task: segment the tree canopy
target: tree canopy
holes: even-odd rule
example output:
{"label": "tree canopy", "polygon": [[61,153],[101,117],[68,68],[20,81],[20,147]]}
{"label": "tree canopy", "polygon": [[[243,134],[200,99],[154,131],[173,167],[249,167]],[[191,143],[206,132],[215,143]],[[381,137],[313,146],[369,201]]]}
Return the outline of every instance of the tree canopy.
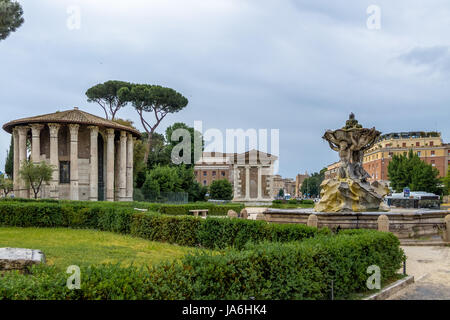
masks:
{"label": "tree canopy", "polygon": [[[173,89],[164,87],[157,85],[139,84],[135,84],[130,87],[124,87],[119,90],[118,95],[122,101],[126,101],[131,103],[139,115],[141,123],[147,135],[147,145],[148,149],[145,154],[144,161],[146,163],[148,159],[151,146],[151,140],[156,129],[164,118],[169,114],[178,112],[188,105],[188,99]],[[153,120],[149,120],[150,116]]]}
{"label": "tree canopy", "polygon": [[220,200],[232,200],[233,198],[233,188],[231,183],[226,179],[222,179],[220,180],[214,180],[211,184],[209,188],[210,192],[209,193],[211,199]]}
{"label": "tree canopy", "polygon": [[6,39],[11,33],[16,31],[24,22],[23,14],[23,10],[21,6],[18,2],[9,0],[0,0],[0,41]]}
{"label": "tree canopy", "polygon": [[19,172],[20,176],[25,182],[27,187],[31,187],[34,193],[35,200],[36,199],[43,184],[48,184],[52,177],[52,174],[54,170],[53,166],[49,165],[44,161],[38,164],[34,164],[31,160],[25,160],[22,165],[22,167]]}
{"label": "tree canopy", "polygon": [[313,173],[310,177],[305,179],[302,184],[301,187],[301,192],[304,196],[317,197],[320,195],[321,190],[320,186],[324,179],[324,174],[327,168],[323,168],[318,174],[317,172]]}
{"label": "tree canopy", "polygon": [[422,191],[434,193],[438,193],[440,191],[439,171],[431,165],[421,160],[417,154],[410,150],[407,155],[394,155],[388,166],[388,173],[391,187],[397,192],[402,192],[404,187],[409,187],[411,191]]}
{"label": "tree canopy", "polygon": [[129,101],[122,99],[125,97],[117,95],[120,89],[125,88],[130,89],[132,85],[127,82],[114,80],[110,80],[100,84],[98,84],[90,88],[86,91],[86,95],[88,98],[88,102],[94,102],[98,104],[104,110],[106,119],[116,120],[115,119],[118,111],[126,105]]}

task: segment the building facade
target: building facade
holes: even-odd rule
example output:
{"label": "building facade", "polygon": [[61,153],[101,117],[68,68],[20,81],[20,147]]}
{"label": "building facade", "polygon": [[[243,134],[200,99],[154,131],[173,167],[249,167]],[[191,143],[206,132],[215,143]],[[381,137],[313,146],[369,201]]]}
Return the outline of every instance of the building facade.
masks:
{"label": "building facade", "polygon": [[240,202],[262,202],[272,200],[272,194],[274,163],[278,157],[255,150],[252,150],[244,153],[232,153],[204,152],[194,167],[194,173],[197,181],[204,186],[209,186],[214,180],[227,179],[233,185],[234,195],[233,201]]}
{"label": "building facade", "polygon": [[279,175],[275,175],[273,179],[272,197],[275,198],[278,196],[280,189],[283,189],[285,195],[289,195],[294,198],[295,196],[296,198],[296,181],[292,179],[288,178],[283,178]]}
{"label": "building facade", "polygon": [[[53,166],[54,170],[50,184],[42,187],[39,198],[80,200],[133,201],[133,163],[134,141],[141,134],[136,130],[88,113],[75,109],[39,116],[15,120],[4,125],[3,129],[7,132],[13,134],[14,148],[14,197],[29,198],[30,192],[19,174],[20,167],[25,160],[30,160],[35,163],[45,162]],[[31,145],[31,150],[26,147]]]}
{"label": "building facade", "polygon": [[439,177],[444,177],[447,173],[448,167],[450,163],[450,144],[446,144],[442,141],[441,134],[437,132],[405,132],[401,133],[390,133],[381,136],[375,145],[364,153],[363,166],[371,177],[369,180],[374,181],[382,181],[386,182],[389,180],[387,167],[393,155],[407,155],[410,149],[419,156],[421,160],[435,167],[439,172]]}
{"label": "building facade", "polygon": [[306,171],[305,174],[299,174],[296,176],[295,187],[295,197],[301,197],[303,196],[301,190],[302,185],[305,180],[305,179],[309,178],[309,175]]}

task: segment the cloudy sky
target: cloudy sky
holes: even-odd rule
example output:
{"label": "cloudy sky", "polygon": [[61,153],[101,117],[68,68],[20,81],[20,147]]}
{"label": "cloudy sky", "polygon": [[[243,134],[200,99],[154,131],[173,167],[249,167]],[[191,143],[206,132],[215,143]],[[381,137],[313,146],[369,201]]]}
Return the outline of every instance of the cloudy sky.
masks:
{"label": "cloudy sky", "polygon": [[[24,10],[25,24],[0,44],[0,124],[14,119],[78,107],[82,110],[102,116],[102,110],[94,104],[87,103],[84,92],[92,85],[112,79],[141,83],[158,84],[176,89],[190,100],[188,107],[179,113],[166,117],[158,131],[163,132],[172,122],[181,121],[193,126],[195,120],[203,120],[203,131],[210,128],[225,129],[280,129],[280,175],[293,178],[298,173],[317,171],[338,159],[337,155],[321,138],[325,130],[341,127],[351,111],[361,123],[384,132],[420,130],[442,131],[444,141],[450,142],[450,3],[446,0],[348,0],[344,1],[322,0],[133,0],[121,1],[93,0],[20,0]],[[380,29],[369,29],[367,8],[376,4],[381,10]],[[3,169],[10,136],[2,130],[0,137],[0,165]],[[133,120],[139,128],[137,113],[130,107],[120,111],[119,117]],[[74,25],[73,15],[80,10],[80,29]]]}

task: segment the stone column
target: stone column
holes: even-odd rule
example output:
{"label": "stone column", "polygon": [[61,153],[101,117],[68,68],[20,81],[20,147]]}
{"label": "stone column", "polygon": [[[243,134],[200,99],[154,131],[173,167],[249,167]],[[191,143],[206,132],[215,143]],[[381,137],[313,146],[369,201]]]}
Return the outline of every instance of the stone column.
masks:
{"label": "stone column", "polygon": [[260,165],[258,168],[258,179],[257,188],[258,186],[257,195],[258,199],[262,199],[262,168]]}
{"label": "stone column", "polygon": [[246,172],[246,193],[245,197],[248,201],[250,198],[250,166],[245,166]]}
{"label": "stone column", "polygon": [[448,242],[450,242],[450,214],[448,214],[444,219],[444,220],[446,227],[445,233],[444,236],[444,240]]}
{"label": "stone column", "polygon": [[387,215],[380,215],[377,220],[378,227],[378,231],[387,232],[389,232],[389,223],[390,225],[389,219]]}
{"label": "stone column", "polygon": [[115,150],[114,140],[115,136],[114,129],[107,129],[107,138],[106,171],[106,201],[114,201],[114,178],[115,174],[114,167],[114,161],[115,157],[114,148]]}
{"label": "stone column", "polygon": [[318,219],[317,215],[313,214],[312,214],[310,215],[309,216],[307,222],[307,226],[312,227],[316,227],[317,229],[318,225]]}
{"label": "stone column", "polygon": [[87,128],[90,129],[90,188],[89,201],[98,201],[98,136],[99,128],[96,126],[91,126]]}
{"label": "stone column", "polygon": [[70,136],[70,200],[79,200],[79,186],[78,151],[78,142],[79,124],[69,124]]}
{"label": "stone column", "polygon": [[16,197],[20,197],[20,179],[19,172],[20,168],[19,151],[19,137],[18,128],[14,126],[13,133],[14,153],[13,177],[14,191],[15,198]]}
{"label": "stone column", "polygon": [[119,201],[126,201],[127,191],[127,134],[125,131],[121,131],[120,136],[120,146],[119,151],[120,149],[119,168]]}
{"label": "stone column", "polygon": [[40,134],[43,127],[43,125],[39,124],[33,124],[31,125],[32,135],[32,147],[31,156],[33,163],[37,164],[40,163]]}
{"label": "stone column", "polygon": [[[22,166],[23,166],[23,162],[27,160],[27,135],[29,128],[30,127],[24,126],[20,126],[19,128],[18,126],[19,148],[19,171]],[[27,198],[28,197],[28,193],[26,189],[25,182],[20,177],[20,173],[19,175],[19,197],[23,198]]]}
{"label": "stone column", "polygon": [[135,138],[133,138],[132,134],[128,134],[127,137],[127,154],[126,175],[126,195],[127,201],[133,201],[133,195],[134,181],[133,177],[134,155],[134,142]]}
{"label": "stone column", "polygon": [[52,165],[54,169],[52,179],[50,183],[50,197],[53,199],[59,199],[59,164],[58,141],[58,133],[60,128],[60,124],[48,124],[50,133],[50,165]]}

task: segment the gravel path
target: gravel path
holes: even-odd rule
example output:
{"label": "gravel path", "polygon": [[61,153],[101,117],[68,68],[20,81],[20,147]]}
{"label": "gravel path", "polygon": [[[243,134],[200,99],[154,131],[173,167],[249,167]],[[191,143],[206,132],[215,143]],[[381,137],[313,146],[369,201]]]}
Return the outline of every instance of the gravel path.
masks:
{"label": "gravel path", "polygon": [[450,247],[430,247],[426,246],[420,247],[406,246],[401,248],[405,251],[407,258],[407,274],[415,276],[415,283],[390,298],[389,300],[450,300]]}

